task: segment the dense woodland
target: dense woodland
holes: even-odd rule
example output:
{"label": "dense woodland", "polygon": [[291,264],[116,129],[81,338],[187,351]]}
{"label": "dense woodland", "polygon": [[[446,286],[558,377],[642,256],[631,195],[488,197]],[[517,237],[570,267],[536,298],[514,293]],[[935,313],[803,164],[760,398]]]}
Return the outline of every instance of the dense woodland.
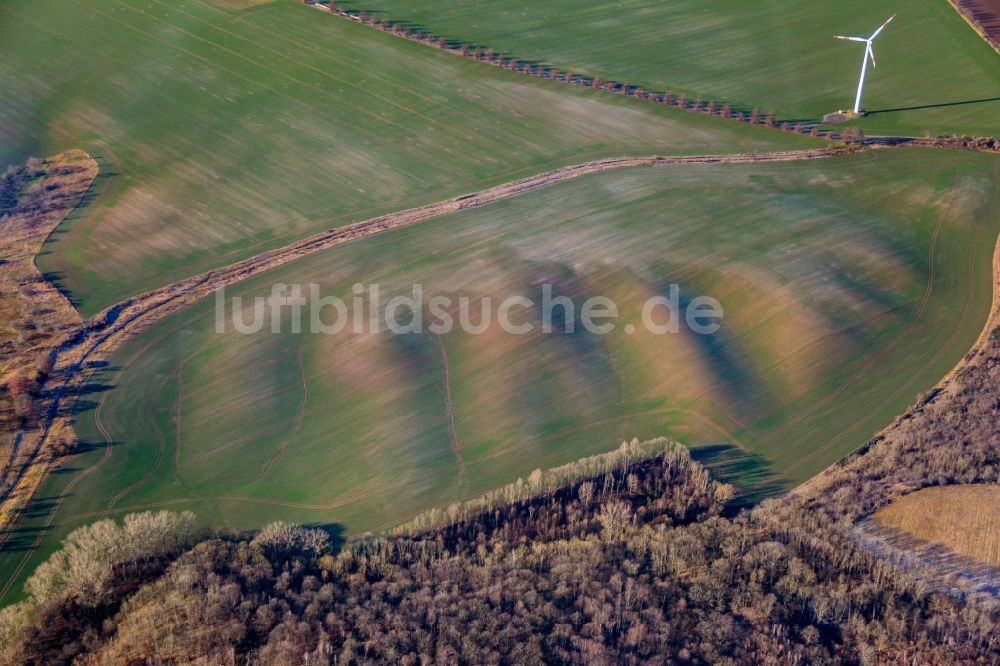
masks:
{"label": "dense woodland", "polygon": [[322,531],[275,523],[254,535],[217,535],[184,550],[195,537],[190,517],[161,513],[131,517],[121,528],[107,520],[73,534],[65,550],[30,579],[30,601],[3,611],[1,641],[7,663],[137,664],[590,663],[763,664],[1000,663],[999,610],[987,600],[955,595],[880,560],[857,543],[850,531],[857,521],[900,494],[931,485],[997,481],[1000,462],[1000,328],[944,387],[927,396],[864,450],[800,491],[730,516],[724,511],[732,489],[716,482],[682,448],[664,443],[626,445],[614,454],[532,477],[477,503],[454,507],[399,536],[353,541],[337,549]]}
{"label": "dense woodland", "polygon": [[725,510],[733,489],[717,482],[682,448],[664,441],[626,444],[616,452],[531,476],[485,498],[429,514],[394,537],[361,539],[337,547],[323,531],[276,523],[255,534],[199,537],[190,514],[143,514],[127,517],[121,526],[108,519],[74,532],[61,550],[28,581],[29,600],[0,612],[0,652],[5,663],[153,664],[572,663],[783,664],[1000,663],[999,610],[994,599],[957,594],[882,560],[859,544],[852,531],[858,520],[903,494],[925,486],[998,481],[1000,465],[1000,332],[997,328],[944,386],[925,396],[867,448],[798,491],[733,515]]}

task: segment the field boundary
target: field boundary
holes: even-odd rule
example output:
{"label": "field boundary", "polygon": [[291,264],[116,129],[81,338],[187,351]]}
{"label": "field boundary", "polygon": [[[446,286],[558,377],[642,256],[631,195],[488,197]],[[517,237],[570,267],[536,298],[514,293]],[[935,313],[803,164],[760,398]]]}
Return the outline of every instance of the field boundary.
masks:
{"label": "field boundary", "polygon": [[[850,126],[842,132],[821,128],[824,124],[821,119],[788,121],[777,117],[775,113],[756,107],[749,108],[709,99],[699,94],[691,101],[685,93],[675,97],[671,88],[661,92],[651,92],[639,85],[575,74],[545,63],[515,55],[505,55],[490,48],[484,49],[457,39],[452,39],[414,29],[405,20],[384,20],[364,10],[349,11],[335,6],[335,0],[299,0],[304,4],[400,38],[479,62],[530,76],[637,98],[659,104],[736,122],[767,127],[777,130],[833,140],[862,140],[864,131]],[[960,0],[948,0],[968,24],[995,50],[1000,54],[1000,44],[975,18],[964,11]],[[988,149],[1000,152],[1000,145],[991,144]],[[903,137],[884,137],[891,140],[897,140]]]}
{"label": "field boundary", "polygon": [[950,4],[973,30],[1000,55],[1000,40],[991,33],[978,19],[973,8],[966,6],[963,0],[948,0]]}
{"label": "field boundary", "polygon": [[535,77],[615,93],[736,122],[765,126],[789,132],[837,140],[842,136],[837,132],[819,129],[820,121],[809,122],[803,121],[788,122],[776,118],[775,114],[756,108],[737,107],[729,103],[704,98],[700,95],[691,101],[685,93],[676,97],[670,89],[663,92],[651,92],[638,85],[580,75],[560,70],[554,66],[513,55],[504,55],[489,49],[474,48],[463,42],[410,29],[405,21],[382,21],[363,11],[353,12],[336,7],[333,0],[299,0],[305,4],[392,35],[489,65]]}
{"label": "field boundary", "polygon": [[[104,310],[83,323],[67,342],[54,351],[55,370],[45,388],[49,403],[44,413],[49,420],[63,413],[63,403],[71,404],[96,374],[92,368],[105,361],[125,343],[165,317],[209,296],[219,289],[233,285],[311,254],[398,228],[409,226],[466,209],[479,207],[588,175],[621,169],[660,166],[728,165],[816,160],[908,145],[936,145],[931,142],[900,140],[894,141],[874,141],[867,144],[792,151],[691,156],[627,156],[594,160],[545,172],[468,194],[327,230],[290,244],[129,298]],[[106,463],[114,451],[110,444],[94,464],[80,471],[70,483],[71,487]],[[0,549],[9,537],[20,516],[12,515],[5,525],[0,525]],[[64,458],[59,465],[46,465],[43,478],[71,457]],[[40,530],[34,546],[41,542],[46,530]],[[34,548],[27,548],[22,564],[28,560]],[[46,527],[56,518],[54,512],[49,515]],[[43,437],[36,449],[40,453],[45,442]]]}
{"label": "field boundary", "polygon": [[[36,469],[43,460],[43,451],[53,424],[95,375],[94,367],[106,360],[125,343],[158,321],[208,296],[217,290],[240,282],[308,255],[390,230],[415,224],[465,209],[482,206],[587,175],[628,168],[679,165],[717,165],[814,160],[855,153],[878,148],[855,146],[763,153],[690,156],[627,156],[590,161],[545,172],[486,189],[321,232],[290,244],[129,298],[98,313],[68,335],[65,342],[53,351],[53,370],[44,387],[45,404],[41,411],[46,422],[39,425],[40,433],[23,469]],[[0,527],[0,549],[10,536],[20,517],[20,511],[11,513]],[[73,478],[72,485],[102,466],[112,456],[113,448],[109,443],[100,459]],[[68,459],[53,464],[45,464],[34,487],[21,506],[26,506],[48,474]],[[19,483],[0,499],[4,500],[19,487]],[[41,541],[45,530],[39,532],[35,545]],[[26,561],[33,549],[26,549]]]}
{"label": "field boundary", "polygon": [[[983,348],[993,330],[1000,327],[1000,237],[998,237],[993,253],[992,287],[992,302],[991,309],[983,328],[972,347],[952,369],[925,395],[929,397],[919,401],[906,410],[867,442],[790,491],[787,495],[801,495],[820,490],[831,482],[838,471],[884,438],[887,432],[896,427],[898,423],[911,417],[915,411],[919,411],[950,387],[956,376],[964,370]],[[1000,194],[1000,163],[993,168],[993,185],[991,200],[995,200]]]}

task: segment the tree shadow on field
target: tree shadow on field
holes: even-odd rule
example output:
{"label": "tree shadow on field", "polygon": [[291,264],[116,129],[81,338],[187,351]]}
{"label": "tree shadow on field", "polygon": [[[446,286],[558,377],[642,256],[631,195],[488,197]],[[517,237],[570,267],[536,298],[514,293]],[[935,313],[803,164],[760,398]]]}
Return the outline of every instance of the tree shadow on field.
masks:
{"label": "tree shadow on field", "polygon": [[[39,251],[36,255],[36,266],[38,258],[53,254],[54,250],[54,244],[71,231],[85,215],[93,203],[105,189],[120,173],[113,163],[100,154],[94,154],[90,156],[99,164],[99,170],[93,181],[80,199],[51,232]],[[66,286],[64,273],[56,271],[41,271],[44,278],[54,286],[75,308],[80,309],[80,302]]]}
{"label": "tree shadow on field", "polygon": [[325,523],[304,523],[303,526],[309,529],[318,529],[328,534],[330,540],[331,551],[335,553],[340,551],[347,542],[345,530],[343,526],[338,523],[329,522]]}
{"label": "tree shadow on field", "polygon": [[[34,498],[25,508],[22,515],[26,518],[37,518],[47,516],[55,507],[59,500],[59,496],[51,496],[49,497],[42,497]],[[32,532],[38,532],[38,528],[23,528]]]}
{"label": "tree shadow on field", "polygon": [[341,9],[356,17],[363,15],[373,19],[381,19],[384,25],[394,28],[401,28],[412,34],[418,34],[436,42],[443,39],[450,49],[458,49],[465,46],[472,50],[484,52],[491,51],[497,56],[515,59],[524,66],[530,67],[533,71],[550,69],[550,66],[541,61],[518,56],[506,50],[496,49],[485,43],[470,39],[451,38],[438,34],[422,23],[406,20],[390,18],[387,12],[381,9],[369,6],[352,6]]}
{"label": "tree shadow on field", "polygon": [[51,531],[53,527],[18,527],[5,533],[0,532],[0,537],[6,535],[5,540],[0,545],[0,553],[23,553],[33,550],[39,536]]}
{"label": "tree shadow on field", "polygon": [[[73,449],[73,455],[89,453],[98,450],[119,446],[123,443],[112,441],[111,442],[105,441],[97,442],[87,441],[82,440],[77,442]],[[72,472],[81,471],[84,467],[62,464],[51,473],[58,474],[63,474]]]}
{"label": "tree shadow on field", "polygon": [[873,115],[911,111],[977,104],[983,104],[995,102],[1000,102],[1000,97],[993,97],[991,98],[973,99],[969,100],[946,102],[895,108],[872,110],[866,112],[867,115]]}
{"label": "tree shadow on field", "polygon": [[86,361],[83,365],[74,366],[70,369],[83,377],[84,381],[78,385],[72,386],[61,396],[58,414],[67,417],[74,417],[97,408],[99,404],[99,397],[117,387],[113,382],[108,381],[121,367],[113,367],[104,360],[97,361]]}
{"label": "tree shadow on field", "polygon": [[[704,359],[704,365],[718,391],[720,398],[739,415],[743,416],[755,413],[765,408],[771,401],[764,382],[754,368],[745,349],[740,343],[736,332],[723,321],[717,331],[710,333],[698,333],[689,326],[686,317],[699,290],[686,285],[680,287],[677,293],[677,311],[669,313],[671,318],[676,317],[680,320],[677,332],[664,336],[665,353],[677,353],[670,346],[677,336],[683,336],[686,343],[695,349]],[[670,285],[663,284],[655,286],[656,295],[671,300]],[[662,275],[669,274],[670,266],[664,266],[656,269]],[[655,323],[663,324],[665,320]]]}
{"label": "tree shadow on field", "polygon": [[[66,283],[65,273],[58,271],[46,271],[41,273],[43,278],[68,300],[75,309],[79,310],[80,304],[79,299],[73,296]],[[46,241],[46,247],[57,234],[66,233],[57,227],[50,235],[50,241]],[[42,250],[35,256],[38,257],[51,253],[51,250]]]}
{"label": "tree shadow on field", "polygon": [[11,553],[26,552],[33,549],[39,537],[51,531],[56,526],[26,526],[22,524],[25,519],[41,519],[49,515],[55,508],[59,501],[58,495],[48,497],[37,497],[31,500],[23,510],[18,525],[8,530],[0,531],[0,553]]}
{"label": "tree shadow on field", "polygon": [[781,478],[770,463],[758,454],[751,452],[728,443],[718,443],[690,449],[693,459],[707,468],[715,479],[736,486],[736,495],[727,508],[727,512],[736,513],[742,509],[783,493],[787,489],[781,482]]}

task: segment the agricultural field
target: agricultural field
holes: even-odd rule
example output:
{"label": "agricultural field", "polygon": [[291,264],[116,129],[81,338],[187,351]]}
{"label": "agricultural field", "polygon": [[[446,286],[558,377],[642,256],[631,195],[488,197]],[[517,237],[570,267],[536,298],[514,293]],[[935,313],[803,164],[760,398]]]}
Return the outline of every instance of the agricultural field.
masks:
{"label": "agricultural field", "polygon": [[732,152],[818,145],[814,140],[689,114],[606,93],[576,89],[485,66],[322,13],[295,0],[264,3],[211,0],[68,0],[59,3],[13,0],[0,5],[0,165],[23,163],[29,155],[45,155],[69,148],[84,149],[100,161],[103,175],[88,213],[60,231],[41,259],[40,266],[71,294],[86,316],[130,295],[286,244],[310,233],[596,157],[623,154]]}
{"label": "agricultural field", "polygon": [[1000,568],[1000,485],[957,485],[928,488],[906,495],[875,514],[875,524],[900,530],[924,542],[944,546],[973,560]]}
{"label": "agricultural field", "polygon": [[[421,283],[425,293],[495,299],[520,294],[540,303],[539,284],[547,282],[578,303],[589,295],[608,295],[621,309],[615,332],[513,335],[493,324],[478,334],[294,333],[285,308],[280,333],[217,333],[213,298],[163,320],[119,351],[78,406],[77,430],[88,450],[48,481],[0,560],[0,579],[23,578],[70,529],[98,518],[148,507],[192,509],[209,525],[251,529],[276,518],[325,525],[345,535],[389,527],[420,511],[499,486],[533,471],[608,450],[624,439],[668,436],[694,448],[696,457],[754,497],[772,495],[808,477],[860,446],[956,364],[978,336],[991,304],[991,260],[1000,225],[996,159],[965,152],[906,148],[798,163],[653,167],[595,175],[323,251],[230,288],[226,298],[268,296],[274,283],[320,285],[320,293],[350,301],[354,283],[379,284],[383,300]],[[684,299],[703,294],[719,299],[726,315],[714,335],[627,333],[646,298],[667,293],[677,283]],[[538,310],[522,310],[523,322],[538,321]]]}
{"label": "agricultural field", "polygon": [[899,11],[898,18],[876,43],[877,69],[868,81],[864,107],[873,113],[857,123],[867,131],[886,135],[963,134],[990,136],[1000,134],[1000,56],[970,28],[946,0],[911,0],[895,3],[848,0],[841,2],[729,2],[722,0],[626,0],[610,3],[593,0],[513,1],[467,0],[443,3],[432,0],[336,0],[336,7],[373,13],[383,19],[413,25],[437,35],[556,66],[580,74],[639,85],[648,89],[711,99],[748,109],[758,107],[783,119],[817,121],[827,113],[852,107],[864,45],[833,41],[832,34],[868,36],[890,15]]}

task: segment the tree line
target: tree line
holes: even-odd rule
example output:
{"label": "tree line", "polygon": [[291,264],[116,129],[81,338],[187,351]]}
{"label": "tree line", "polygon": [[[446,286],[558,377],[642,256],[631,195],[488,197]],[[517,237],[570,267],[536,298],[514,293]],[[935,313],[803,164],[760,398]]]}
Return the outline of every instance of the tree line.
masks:
{"label": "tree line", "polygon": [[997,606],[982,599],[952,595],[865,549],[851,535],[855,522],[901,493],[928,485],[997,480],[1000,367],[1000,328],[947,387],[923,398],[879,439],[825,476],[822,483],[729,516],[724,509],[732,490],[714,480],[684,450],[662,441],[650,446],[631,443],[607,457],[549,472],[540,472],[486,499],[407,527],[395,536],[361,539],[336,548],[323,531],[278,523],[252,535],[215,535],[178,556],[162,552],[131,558],[99,598],[62,585],[29,584],[30,590],[57,589],[48,600],[39,596],[1,643],[6,663],[159,664],[196,662],[218,664],[533,663],[626,664],[856,664],[997,663],[1000,659]]}
{"label": "tree line", "polygon": [[[324,3],[318,0],[302,0],[304,4],[326,6],[333,13],[404,38],[506,69],[537,77],[639,98],[653,102],[749,124],[760,125],[784,131],[856,144],[865,143],[866,136],[860,127],[847,127],[842,131],[823,130],[814,122],[779,120],[773,112],[765,112],[758,108],[738,108],[731,104],[684,93],[675,94],[673,90],[650,91],[640,86],[562,70],[554,66],[503,53],[457,40],[451,40],[403,22],[388,20],[371,11],[340,9],[330,0]],[[1000,140],[990,137],[953,136],[928,139],[918,144],[987,152],[1000,152]]]}
{"label": "tree line", "polygon": [[[562,70],[554,66],[536,62],[475,45],[442,37],[403,22],[387,20],[375,13],[363,10],[355,11],[338,8],[331,0],[326,5],[332,13],[363,23],[371,27],[414,41],[499,67],[541,78],[631,96],[658,103],[746,123],[763,125],[790,132],[835,138],[835,133],[825,131],[810,123],[778,121],[774,113],[764,112],[757,108],[747,109],[734,108],[730,103],[722,103],[699,96],[693,98],[684,93],[676,94],[670,89],[660,92],[649,91],[640,86]],[[305,4],[320,5],[319,0],[302,0]]]}

